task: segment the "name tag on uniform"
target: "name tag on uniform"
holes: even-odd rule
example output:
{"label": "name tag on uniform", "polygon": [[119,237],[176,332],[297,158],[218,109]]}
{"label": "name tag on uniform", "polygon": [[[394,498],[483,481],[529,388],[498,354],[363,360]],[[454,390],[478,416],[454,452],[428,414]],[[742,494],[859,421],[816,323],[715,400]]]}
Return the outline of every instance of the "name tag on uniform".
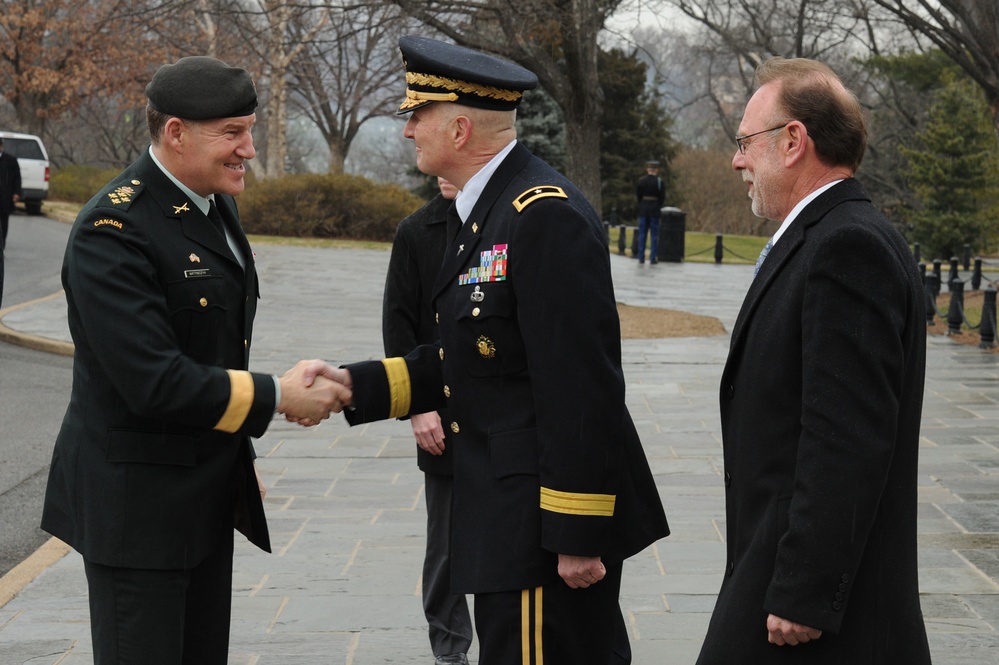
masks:
{"label": "name tag on uniform", "polygon": [[210,275],[210,269],[203,269],[185,270],[184,273],[185,278],[192,278],[205,277]]}

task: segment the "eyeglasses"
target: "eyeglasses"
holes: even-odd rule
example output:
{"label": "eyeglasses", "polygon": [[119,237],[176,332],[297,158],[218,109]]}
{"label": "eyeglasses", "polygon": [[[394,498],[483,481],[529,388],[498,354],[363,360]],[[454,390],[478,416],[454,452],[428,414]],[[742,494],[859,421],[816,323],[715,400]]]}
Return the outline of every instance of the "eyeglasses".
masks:
{"label": "eyeglasses", "polygon": [[783,129],[790,123],[788,122],[781,125],[746,135],[741,136],[737,135],[733,138],[737,144],[740,154],[745,154],[751,141],[747,141],[748,139],[765,133]]}

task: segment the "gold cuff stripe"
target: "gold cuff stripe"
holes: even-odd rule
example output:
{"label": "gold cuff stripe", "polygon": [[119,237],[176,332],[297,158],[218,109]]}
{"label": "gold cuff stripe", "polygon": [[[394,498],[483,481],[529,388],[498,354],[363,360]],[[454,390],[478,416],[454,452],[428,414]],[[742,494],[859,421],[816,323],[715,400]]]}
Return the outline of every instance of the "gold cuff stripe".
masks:
{"label": "gold cuff stripe", "polygon": [[236,433],[244,424],[253,404],[254,396],[254,384],[252,376],[248,371],[227,370],[230,381],[230,395],[229,402],[225,411],[213,429],[229,433]]}
{"label": "gold cuff stripe", "polygon": [[588,516],[597,516],[610,517],[614,515],[616,495],[575,493],[564,492],[541,487],[540,507],[544,510],[565,514]]}
{"label": "gold cuff stripe", "polygon": [[406,77],[407,84],[426,86],[490,98],[514,102],[522,98],[523,93],[519,91],[503,89],[491,86],[487,86],[429,74],[424,74],[413,72],[407,72]]}
{"label": "gold cuff stripe", "polygon": [[567,195],[562,188],[555,186],[543,186],[539,187],[533,187],[525,191],[513,201],[513,205],[518,213],[523,211],[530,204],[539,199],[553,197],[568,199]]}
{"label": "gold cuff stripe", "polygon": [[407,366],[403,357],[382,359],[382,362],[386,372],[390,395],[390,409],[389,418],[398,418],[409,414],[411,402],[411,384]]}

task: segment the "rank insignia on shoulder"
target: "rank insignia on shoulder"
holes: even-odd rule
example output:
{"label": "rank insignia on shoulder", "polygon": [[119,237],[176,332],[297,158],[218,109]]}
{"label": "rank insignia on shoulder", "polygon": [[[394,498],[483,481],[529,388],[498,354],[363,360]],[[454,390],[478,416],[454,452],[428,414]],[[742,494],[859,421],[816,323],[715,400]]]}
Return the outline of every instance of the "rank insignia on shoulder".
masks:
{"label": "rank insignia on shoulder", "polygon": [[140,181],[136,180],[132,180],[130,185],[121,185],[107,193],[109,204],[123,209],[127,209],[138,195],[142,192],[143,187]]}
{"label": "rank insignia on shoulder", "polygon": [[512,203],[518,213],[523,211],[529,205],[535,201],[544,198],[556,197],[557,198],[568,199],[568,195],[558,186],[545,185],[531,188],[527,190],[515,199]]}
{"label": "rank insignia on shoulder", "polygon": [[107,226],[110,226],[119,230],[119,231],[123,230],[123,225],[121,221],[115,219],[107,218],[103,218],[96,220],[93,224],[95,228],[99,228]]}

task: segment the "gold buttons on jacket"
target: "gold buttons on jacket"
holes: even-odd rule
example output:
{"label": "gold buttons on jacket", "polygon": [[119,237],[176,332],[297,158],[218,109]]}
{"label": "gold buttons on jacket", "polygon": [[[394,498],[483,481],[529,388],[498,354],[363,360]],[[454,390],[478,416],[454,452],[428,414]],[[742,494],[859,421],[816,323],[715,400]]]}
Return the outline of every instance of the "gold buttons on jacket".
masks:
{"label": "gold buttons on jacket", "polygon": [[479,307],[475,307],[472,311],[472,316],[475,317],[479,316],[480,312],[481,312]]}
{"label": "gold buttons on jacket", "polygon": [[445,397],[449,398],[451,395],[451,391],[448,385],[445,385],[443,390]]}
{"label": "gold buttons on jacket", "polygon": [[457,422],[452,422],[451,425],[451,430],[456,434],[460,432],[460,428]]}
{"label": "gold buttons on jacket", "polygon": [[439,356],[442,362],[444,360],[445,354],[444,349],[441,347],[439,350]]}
{"label": "gold buttons on jacket", "polygon": [[202,307],[206,307],[208,305],[208,301],[206,297],[201,297],[199,302]]}
{"label": "gold buttons on jacket", "polygon": [[435,314],[435,321],[439,326],[439,312],[438,312],[436,313]]}

